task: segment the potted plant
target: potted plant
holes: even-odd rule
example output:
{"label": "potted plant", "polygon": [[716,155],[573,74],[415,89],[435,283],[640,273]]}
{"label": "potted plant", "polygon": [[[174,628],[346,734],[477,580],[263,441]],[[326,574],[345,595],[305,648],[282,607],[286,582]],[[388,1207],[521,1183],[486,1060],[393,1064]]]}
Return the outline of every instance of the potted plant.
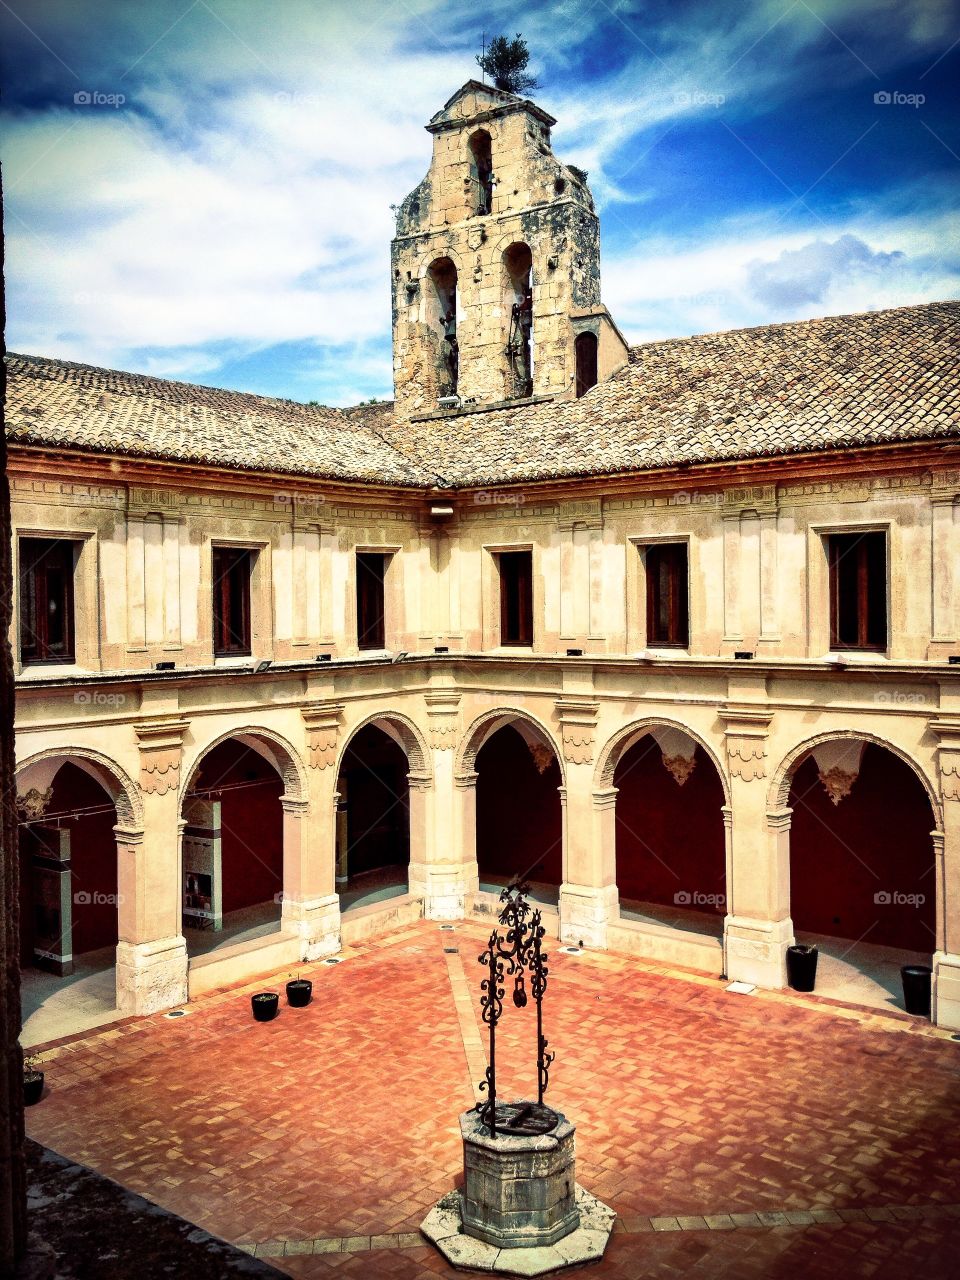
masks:
{"label": "potted plant", "polygon": [[43,1093],[45,1076],[41,1069],[42,1059],[37,1055],[29,1055],[24,1058],[23,1067],[23,1078],[24,1106],[32,1106],[39,1102]]}
{"label": "potted plant", "polygon": [[312,994],[312,982],[297,975],[286,982],[286,993],[288,1004],[292,1007],[301,1008],[309,1004]]}
{"label": "potted plant", "polygon": [[279,1002],[279,995],[275,992],[260,992],[251,996],[252,1013],[255,1020],[259,1022],[268,1022],[277,1016]]}
{"label": "potted plant", "polygon": [[816,945],[795,944],[788,946],[786,953],[788,984],[792,989],[803,992],[813,992],[815,985],[818,956],[818,949]]}

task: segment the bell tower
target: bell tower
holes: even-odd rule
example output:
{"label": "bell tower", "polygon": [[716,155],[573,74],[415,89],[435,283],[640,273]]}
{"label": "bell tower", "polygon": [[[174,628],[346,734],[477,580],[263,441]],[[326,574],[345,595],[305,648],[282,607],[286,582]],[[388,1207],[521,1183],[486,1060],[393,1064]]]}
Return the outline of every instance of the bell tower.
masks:
{"label": "bell tower", "polygon": [[428,174],[400,205],[391,253],[395,414],[406,418],[542,397],[579,395],[627,361],[627,346],[600,301],[599,224],[583,172],[556,159],[549,139],[555,120],[531,101],[472,80],[457,91],[426,127],[433,137],[433,159]]}

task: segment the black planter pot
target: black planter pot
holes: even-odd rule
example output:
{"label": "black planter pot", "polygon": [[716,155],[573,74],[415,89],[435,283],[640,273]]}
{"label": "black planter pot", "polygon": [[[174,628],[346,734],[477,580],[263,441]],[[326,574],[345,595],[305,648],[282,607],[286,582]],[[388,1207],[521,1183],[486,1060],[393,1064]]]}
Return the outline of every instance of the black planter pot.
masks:
{"label": "black planter pot", "polygon": [[813,992],[815,985],[818,956],[818,949],[816,945],[795,944],[788,947],[786,953],[788,984],[792,989],[802,992]]}
{"label": "black planter pot", "polygon": [[302,1008],[309,1004],[312,994],[312,981],[305,979],[294,979],[286,983],[286,994],[289,1006],[297,1008]]}
{"label": "black planter pot", "polygon": [[24,1072],[23,1079],[24,1106],[31,1106],[37,1104],[41,1098],[44,1086],[44,1073],[38,1071]]}
{"label": "black planter pot", "polygon": [[929,1018],[931,1013],[931,990],[932,970],[929,966],[919,965],[907,965],[900,968],[905,1007],[908,1013]]}
{"label": "black planter pot", "polygon": [[268,1022],[277,1016],[279,1002],[279,995],[274,992],[263,992],[251,996],[251,1004],[254,1019],[259,1022]]}

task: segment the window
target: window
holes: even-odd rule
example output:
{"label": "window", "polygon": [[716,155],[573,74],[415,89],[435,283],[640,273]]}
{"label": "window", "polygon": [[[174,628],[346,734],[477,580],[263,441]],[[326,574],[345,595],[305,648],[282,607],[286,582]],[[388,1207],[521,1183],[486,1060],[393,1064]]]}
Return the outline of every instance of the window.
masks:
{"label": "window", "polygon": [[214,655],[218,657],[251,655],[250,605],[250,585],[252,554],[248,549],[214,546],[213,551],[213,595]]}
{"label": "window", "polygon": [[575,394],[578,399],[598,382],[598,339],[592,332],[584,332],[577,335],[574,342],[575,360]]}
{"label": "window", "polygon": [[883,650],[887,646],[886,534],[882,532],[859,532],[846,534],[833,534],[828,537],[828,551],[830,582],[831,634],[831,649]]}
{"label": "window", "polygon": [[688,586],[688,551],[686,543],[673,544],[657,544],[646,547],[644,551],[647,589],[647,645],[687,647],[689,643]]}
{"label": "window", "polygon": [[21,538],[20,543],[20,647],[22,663],[69,663],[75,661],[73,576],[79,542],[54,538]]}
{"label": "window", "polygon": [[531,646],[533,642],[532,551],[514,551],[499,553],[500,595],[501,612],[500,641],[501,645]]}
{"label": "window", "polygon": [[385,648],[384,580],[387,558],[384,554],[358,552],[356,557],[357,571],[357,626],[358,648],[362,650],[381,650]]}

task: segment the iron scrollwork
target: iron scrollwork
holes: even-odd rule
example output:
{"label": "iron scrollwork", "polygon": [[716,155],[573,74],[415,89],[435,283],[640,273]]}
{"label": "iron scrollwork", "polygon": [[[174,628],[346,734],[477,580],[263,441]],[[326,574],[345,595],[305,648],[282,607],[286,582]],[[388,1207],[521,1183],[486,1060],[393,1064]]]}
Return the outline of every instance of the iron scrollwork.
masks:
{"label": "iron scrollwork", "polygon": [[[513,884],[501,891],[502,908],[498,918],[504,933],[494,929],[485,949],[477,959],[490,973],[481,982],[481,1016],[489,1031],[489,1063],[480,1089],[487,1095],[475,1107],[492,1137],[499,1131],[517,1135],[545,1134],[555,1128],[560,1117],[542,1102],[549,1083],[549,1069],[555,1057],[543,1033],[542,1004],[548,981],[547,954],[541,949],[545,931],[539,909],[533,911],[526,897],[527,885]],[[498,1103],[496,1091],[496,1028],[502,1015],[507,979],[513,979],[512,1001],[518,1009],[528,1004],[525,976],[530,978],[530,993],[536,1005],[538,1102]]]}

